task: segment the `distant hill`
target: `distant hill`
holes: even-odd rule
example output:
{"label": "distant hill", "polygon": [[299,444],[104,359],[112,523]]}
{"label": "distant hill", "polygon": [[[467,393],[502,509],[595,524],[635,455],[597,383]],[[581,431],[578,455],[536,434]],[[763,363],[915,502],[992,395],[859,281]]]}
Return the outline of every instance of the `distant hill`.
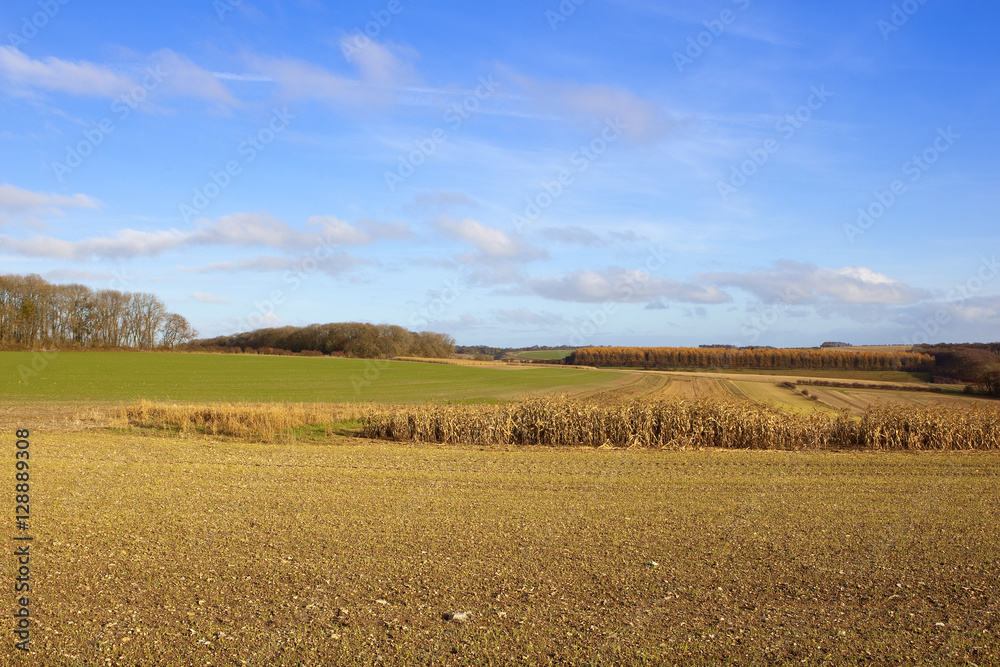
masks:
{"label": "distant hill", "polygon": [[394,325],[349,322],[345,323],[314,324],[304,327],[292,327],[268,328],[225,336],[193,341],[186,347],[191,350],[271,353],[285,351],[292,353],[309,353],[376,359],[404,356],[439,358],[452,356],[455,352],[454,340],[449,335],[427,332],[413,332]]}

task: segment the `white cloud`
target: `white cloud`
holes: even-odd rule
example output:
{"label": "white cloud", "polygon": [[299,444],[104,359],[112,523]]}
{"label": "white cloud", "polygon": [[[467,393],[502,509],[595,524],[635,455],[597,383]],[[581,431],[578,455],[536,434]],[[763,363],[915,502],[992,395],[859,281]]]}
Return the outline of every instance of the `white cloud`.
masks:
{"label": "white cloud", "polygon": [[119,231],[114,237],[84,239],[79,241],[69,241],[47,236],[35,236],[28,240],[22,240],[0,236],[0,240],[7,249],[27,256],[60,259],[88,260],[93,258],[116,259],[139,256],[154,256],[183,245],[186,239],[186,235],[176,230],[166,230],[154,232],[144,232],[128,229]]}
{"label": "white cloud", "polygon": [[412,232],[406,224],[401,222],[393,223],[383,223],[371,220],[360,220],[354,226],[333,216],[313,216],[308,219],[307,226],[314,227],[320,230],[320,235],[328,244],[347,245],[361,245],[373,243],[379,240],[412,238]]}
{"label": "white cloud", "polygon": [[61,269],[57,269],[44,273],[42,277],[48,281],[60,283],[72,283],[84,281],[109,281],[117,277],[113,274],[104,272],[95,272],[87,270]]}
{"label": "white cloud", "polygon": [[198,221],[200,229],[188,235],[184,244],[211,244],[241,246],[265,246],[277,248],[297,248],[304,244],[303,234],[293,229],[288,225],[268,213],[238,213],[220,217],[216,222],[204,219]]}
{"label": "white cloud", "polygon": [[[311,225],[318,228],[317,232],[297,230],[267,213],[239,213],[221,217],[216,222],[205,219],[198,220],[198,228],[192,231],[167,230],[143,231],[129,229],[121,230],[112,236],[87,238],[75,241],[68,241],[48,236],[37,236],[24,240],[4,236],[0,238],[7,249],[28,256],[64,259],[119,258],[157,256],[175,249],[213,245],[237,247],[266,247],[278,250],[295,251],[323,249],[345,245],[359,245],[373,242],[371,235],[335,218],[310,218]],[[382,225],[378,223],[366,223],[388,235],[404,233],[398,225]]]}
{"label": "white cloud", "polygon": [[389,223],[385,223],[369,220],[359,220],[357,225],[365,231],[371,240],[404,239],[409,239],[413,237],[413,233],[407,224],[402,222]]}
{"label": "white cloud", "polygon": [[610,302],[660,304],[663,300],[705,304],[724,303],[732,300],[729,295],[715,287],[655,278],[642,271],[628,270],[618,267],[612,267],[602,272],[588,270],[572,272],[563,276],[547,276],[527,279],[524,284],[529,290],[542,297],[555,300],[590,303]]}
{"label": "white cloud", "polygon": [[974,297],[957,304],[950,305],[956,320],[967,324],[988,325],[1000,325],[1000,296],[988,296],[986,297]]}
{"label": "white cloud", "polygon": [[308,224],[320,228],[323,236],[333,242],[346,245],[357,245],[371,243],[371,237],[365,232],[336,217],[328,216],[315,216],[308,219]]}
{"label": "white cloud", "polygon": [[75,194],[70,196],[48,193],[34,192],[8,184],[0,184],[0,224],[11,217],[32,214],[63,215],[62,208],[70,208],[93,209],[99,208],[101,204],[97,199],[83,194]]}
{"label": "white cloud", "polygon": [[743,273],[724,273],[706,274],[699,279],[743,289],[753,294],[766,303],[783,303],[801,305],[824,303],[849,304],[872,304],[895,305],[913,303],[927,296],[925,291],[907,286],[902,282],[864,267],[847,267],[836,269],[784,260],[776,263],[774,270]]}
{"label": "white cloud", "polygon": [[198,273],[227,272],[245,271],[252,272],[282,272],[291,271],[298,275],[300,280],[316,271],[335,277],[339,277],[352,268],[372,264],[367,260],[342,252],[336,254],[321,256],[308,255],[296,257],[262,256],[231,261],[220,262],[198,267],[183,268],[184,271]]}
{"label": "white cloud", "polygon": [[547,256],[544,252],[530,247],[520,236],[508,234],[501,230],[489,227],[478,221],[471,218],[465,218],[459,221],[443,217],[438,224],[438,228],[449,237],[462,240],[476,248],[483,256],[495,260],[526,260],[539,258]]}
{"label": "white cloud", "polygon": [[480,222],[470,218],[466,218],[460,221],[445,219],[439,225],[443,232],[455,238],[459,238],[474,246],[486,255],[494,257],[512,258],[517,256],[518,248],[514,240],[501,230],[487,227]]}

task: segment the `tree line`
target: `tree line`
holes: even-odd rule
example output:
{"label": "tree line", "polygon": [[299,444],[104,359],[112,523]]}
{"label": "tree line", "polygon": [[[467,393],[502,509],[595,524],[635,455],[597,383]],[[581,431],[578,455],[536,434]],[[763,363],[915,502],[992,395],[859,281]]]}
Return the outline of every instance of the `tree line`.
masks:
{"label": "tree line", "polygon": [[395,325],[350,322],[344,323],[313,324],[305,327],[292,327],[266,328],[248,332],[193,341],[185,347],[192,350],[223,351],[287,351],[295,353],[316,352],[328,355],[340,354],[351,357],[377,359],[405,356],[440,358],[453,356],[455,349],[455,340],[448,335],[429,332],[413,332]]}
{"label": "tree line", "polygon": [[154,295],[146,293],[131,293],[110,289],[96,290],[81,284],[58,285],[47,282],[37,274],[26,275],[0,274],[0,347],[12,349],[53,348],[91,348],[138,349],[171,348],[194,339],[197,333],[183,316],[168,312],[162,301]]}
{"label": "tree line", "polygon": [[458,345],[454,348],[456,354],[475,356],[488,356],[493,359],[500,360],[518,353],[532,351],[563,350],[573,349],[571,345],[557,346],[544,346],[534,345],[530,347],[522,347],[518,348],[481,345],[463,346]]}
{"label": "tree line", "polygon": [[566,363],[593,366],[637,367],[651,369],[694,368],[723,368],[773,370],[789,369],[900,370],[908,371],[928,370],[933,366],[934,357],[926,354],[911,352],[852,350],[848,348],[805,349],[757,348],[654,348],[632,347],[588,347],[576,350],[566,359]]}
{"label": "tree line", "polygon": [[936,382],[962,382],[976,384],[981,392],[1000,397],[1000,343],[966,343],[964,344],[942,344],[917,346],[915,349],[923,353],[933,355],[935,359],[934,375]]}

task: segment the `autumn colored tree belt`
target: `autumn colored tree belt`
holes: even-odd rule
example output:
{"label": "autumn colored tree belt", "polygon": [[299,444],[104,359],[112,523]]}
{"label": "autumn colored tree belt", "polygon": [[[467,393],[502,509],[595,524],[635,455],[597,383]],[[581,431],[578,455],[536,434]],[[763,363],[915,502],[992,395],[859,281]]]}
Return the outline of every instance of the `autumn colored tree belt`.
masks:
{"label": "autumn colored tree belt", "polygon": [[576,350],[567,361],[578,365],[650,368],[713,368],[770,370],[787,369],[898,370],[910,371],[927,369],[934,363],[934,357],[922,353],[907,352],[836,349],[781,349],[759,348],[745,349],[662,347],[588,347]]}

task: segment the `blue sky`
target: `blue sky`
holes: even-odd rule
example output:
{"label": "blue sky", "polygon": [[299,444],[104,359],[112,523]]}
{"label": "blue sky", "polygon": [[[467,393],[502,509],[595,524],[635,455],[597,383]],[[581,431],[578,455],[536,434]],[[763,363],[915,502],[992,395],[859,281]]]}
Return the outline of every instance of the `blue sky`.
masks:
{"label": "blue sky", "polygon": [[79,0],[8,0],[0,16],[0,273],[38,273],[50,281],[155,293],[206,336],[284,324],[361,320],[449,333],[461,344],[815,345],[830,339],[862,344],[996,340],[1000,316],[999,211],[1000,6],[993,2],[861,2],[576,0],[498,3],[392,0],[372,2],[185,0],[168,3],[86,3]]}

